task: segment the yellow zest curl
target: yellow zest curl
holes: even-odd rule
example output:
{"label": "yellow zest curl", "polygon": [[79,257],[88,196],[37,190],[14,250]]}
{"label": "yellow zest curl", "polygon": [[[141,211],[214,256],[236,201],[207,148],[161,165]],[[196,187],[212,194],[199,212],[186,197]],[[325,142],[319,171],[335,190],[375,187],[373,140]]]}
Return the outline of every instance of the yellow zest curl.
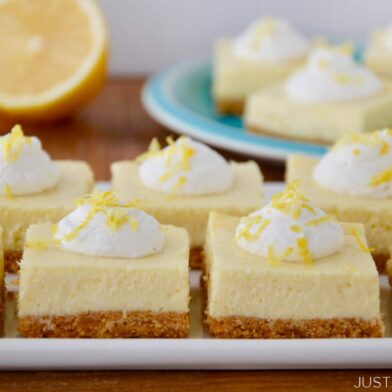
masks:
{"label": "yellow zest curl", "polygon": [[366,245],[362,240],[361,236],[359,232],[356,228],[352,228],[351,233],[353,236],[360,250],[364,252],[369,253],[373,251],[374,250],[370,248],[366,246]]}
{"label": "yellow zest curl", "polygon": [[308,248],[308,244],[306,238],[302,237],[297,239],[297,243],[298,253],[299,255],[302,259],[305,264],[312,264],[312,259]]}
{"label": "yellow zest curl", "polygon": [[277,257],[275,253],[274,247],[271,243],[268,248],[268,260],[271,266],[275,267],[279,265],[280,261]]}
{"label": "yellow zest curl", "polygon": [[16,161],[19,157],[23,146],[31,143],[30,137],[24,136],[23,130],[20,125],[15,125],[12,129],[10,133],[4,136],[0,140],[0,147],[3,151],[5,162],[10,163]]}

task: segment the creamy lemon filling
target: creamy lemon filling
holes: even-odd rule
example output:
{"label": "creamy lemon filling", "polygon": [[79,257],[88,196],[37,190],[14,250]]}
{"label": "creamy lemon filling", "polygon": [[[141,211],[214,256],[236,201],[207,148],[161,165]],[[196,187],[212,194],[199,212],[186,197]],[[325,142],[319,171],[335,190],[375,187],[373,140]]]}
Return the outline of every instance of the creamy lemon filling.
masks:
{"label": "creamy lemon filling", "polygon": [[58,183],[60,176],[59,171],[57,167],[46,152],[42,148],[40,140],[35,137],[26,137],[23,132],[21,126],[17,125],[12,128],[10,133],[0,137],[0,194],[9,197],[20,195],[26,195],[39,193],[54,187]]}
{"label": "creamy lemon filling", "polygon": [[392,130],[387,129],[366,133],[347,136],[338,141],[335,145],[319,162],[316,166],[313,172],[313,178],[319,185],[335,192],[355,196],[378,198],[386,198],[392,196]]}
{"label": "creamy lemon filling", "polygon": [[[102,257],[137,258],[157,253],[162,250],[164,243],[164,235],[157,220],[143,211],[136,208],[136,203],[121,204],[112,192],[97,192],[79,200],[76,209],[62,219],[54,230],[54,240],[61,249],[86,255]],[[28,247],[42,248],[43,243],[29,243]]]}
{"label": "creamy lemon filling", "polygon": [[296,59],[306,55],[310,47],[309,40],[304,36],[298,32],[290,25],[288,21],[282,19],[262,18],[252,23],[245,31],[235,38],[233,47],[234,53],[237,57],[242,57],[247,59],[271,62],[279,62],[287,60]]}
{"label": "creamy lemon filling", "polygon": [[268,259],[271,265],[276,265],[280,261],[302,262],[310,265],[313,260],[334,254],[343,248],[344,235],[341,224],[311,203],[298,190],[298,183],[294,182],[288,185],[285,191],[274,196],[270,204],[246,217],[241,218],[240,222],[236,229],[236,240],[239,247],[248,252]]}
{"label": "creamy lemon filling", "polygon": [[153,140],[150,145],[149,151],[139,157],[140,164],[138,170],[139,177],[143,184],[148,188],[168,194],[186,196],[203,195],[223,193],[229,190],[233,184],[233,175],[232,170],[228,162],[216,152],[202,143],[197,142],[187,137],[180,137],[175,141],[170,138],[167,139],[168,145],[162,150],[157,140]]}
{"label": "creamy lemon filling", "polygon": [[292,75],[285,83],[285,89],[288,96],[295,100],[303,102],[333,102],[351,100],[357,99],[373,95],[379,92],[383,89],[383,83],[371,70],[353,60],[352,51],[349,46],[345,46],[320,48],[316,49],[310,54],[308,62],[306,66]]}

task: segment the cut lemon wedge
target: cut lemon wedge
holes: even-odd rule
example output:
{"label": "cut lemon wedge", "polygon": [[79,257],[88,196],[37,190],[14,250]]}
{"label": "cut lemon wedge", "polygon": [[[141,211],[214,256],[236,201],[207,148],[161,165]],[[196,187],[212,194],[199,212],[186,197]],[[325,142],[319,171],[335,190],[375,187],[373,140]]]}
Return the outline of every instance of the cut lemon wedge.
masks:
{"label": "cut lemon wedge", "polygon": [[95,1],[90,0],[0,0],[0,115],[29,120],[50,120],[66,116],[78,110],[98,92],[105,81],[107,56],[107,34],[103,17]]}

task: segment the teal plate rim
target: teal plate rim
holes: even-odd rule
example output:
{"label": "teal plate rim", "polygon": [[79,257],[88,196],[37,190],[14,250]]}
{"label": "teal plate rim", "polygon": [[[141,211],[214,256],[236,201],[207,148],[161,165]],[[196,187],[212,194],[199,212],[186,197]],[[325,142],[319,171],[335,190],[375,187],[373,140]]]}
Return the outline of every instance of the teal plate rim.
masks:
{"label": "teal plate rim", "polygon": [[218,147],[256,157],[262,157],[283,162],[288,155],[298,153],[317,156],[324,154],[327,150],[326,145],[300,142],[286,139],[248,133],[242,125],[241,118],[234,116],[221,116],[215,113],[210,92],[212,69],[211,59],[206,58],[197,60],[180,63],[159,72],[151,77],[143,87],[142,96],[142,103],[147,112],[157,121],[175,132],[188,135]]}

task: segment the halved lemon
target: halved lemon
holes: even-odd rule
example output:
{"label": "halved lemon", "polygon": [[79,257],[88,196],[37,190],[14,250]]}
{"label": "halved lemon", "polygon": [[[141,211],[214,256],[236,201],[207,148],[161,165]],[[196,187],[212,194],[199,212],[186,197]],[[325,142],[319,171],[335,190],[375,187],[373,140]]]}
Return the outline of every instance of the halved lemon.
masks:
{"label": "halved lemon", "polygon": [[105,81],[107,57],[107,34],[104,19],[99,8],[94,0],[0,0],[0,115],[27,120],[50,120],[66,116],[78,110],[98,92]]}

